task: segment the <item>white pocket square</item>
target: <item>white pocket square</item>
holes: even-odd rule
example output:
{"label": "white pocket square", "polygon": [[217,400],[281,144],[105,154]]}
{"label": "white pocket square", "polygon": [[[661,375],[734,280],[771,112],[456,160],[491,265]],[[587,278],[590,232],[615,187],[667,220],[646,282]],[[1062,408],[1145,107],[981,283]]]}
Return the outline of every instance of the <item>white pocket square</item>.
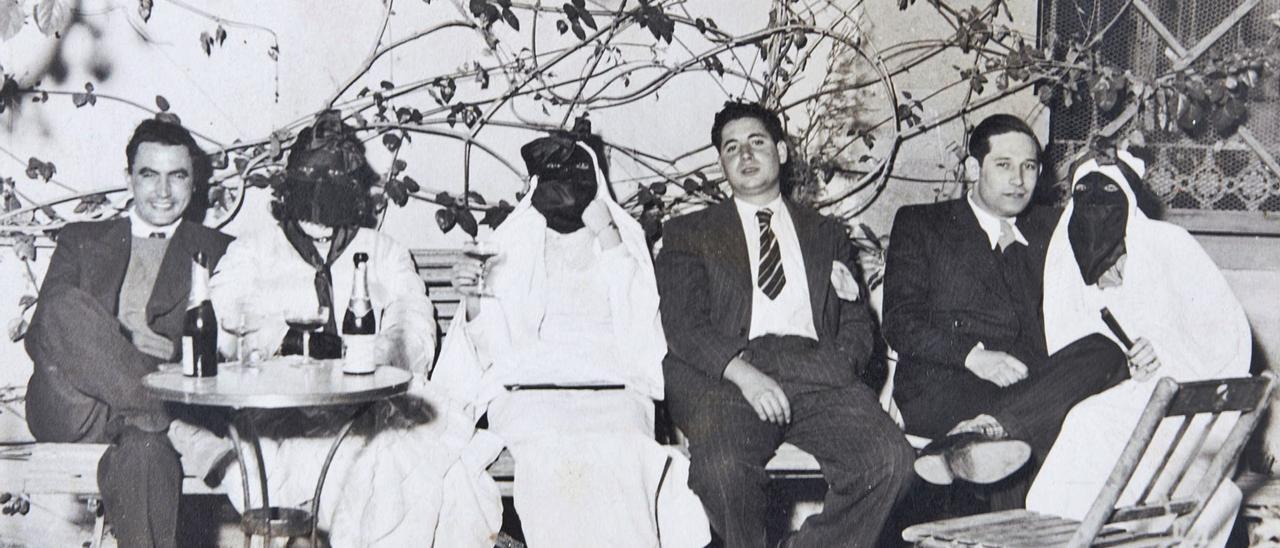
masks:
{"label": "white pocket square", "polygon": [[838,261],[833,261],[831,277],[831,282],[839,298],[849,301],[857,301],[860,294],[860,289],[852,273],[846,265]]}

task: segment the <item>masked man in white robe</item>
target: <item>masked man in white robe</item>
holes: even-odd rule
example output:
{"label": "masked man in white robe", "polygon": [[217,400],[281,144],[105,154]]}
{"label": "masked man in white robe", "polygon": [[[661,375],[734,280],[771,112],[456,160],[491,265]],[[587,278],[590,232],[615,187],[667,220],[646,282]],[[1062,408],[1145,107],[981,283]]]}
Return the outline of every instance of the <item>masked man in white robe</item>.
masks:
{"label": "masked man in white robe", "polygon": [[[1043,308],[1047,344],[1050,353],[1083,336],[1098,332],[1120,343],[1120,337],[1104,323],[1100,311],[1107,308],[1133,346],[1128,351],[1131,378],[1074,406],[1027,497],[1027,509],[1081,520],[1097,496],[1128,441],[1159,378],[1168,376],[1179,382],[1248,375],[1251,354],[1251,335],[1244,312],[1223,276],[1199,244],[1182,227],[1150,219],[1140,207],[1139,186],[1146,164],[1126,151],[1117,152],[1118,161],[1104,166],[1091,159],[1074,170],[1072,195],[1051,239],[1046,258]],[[1240,490],[1227,478],[1191,530],[1194,535],[1212,545],[1223,546],[1241,499]],[[1210,432],[1204,448],[1221,446],[1234,421],[1222,421]],[[1159,459],[1145,458],[1130,483],[1140,485],[1155,472]],[[1165,421],[1150,446],[1166,447],[1175,433],[1177,425]],[[1190,490],[1213,455],[1203,455],[1180,485]],[[1140,494],[1129,488],[1118,501],[1121,506],[1134,503]],[[1196,420],[1187,434],[1198,436],[1205,423]]]}
{"label": "masked man in white robe", "polygon": [[[425,380],[435,350],[436,328],[433,306],[407,249],[392,238],[373,229],[374,209],[369,190],[378,177],[368,164],[359,139],[334,110],[322,113],[314,126],[303,130],[290,151],[284,184],[276,189],[273,213],[280,225],[242,237],[228,252],[212,280],[212,300],[219,318],[242,321],[254,330],[245,336],[247,355],[284,356],[266,361],[260,367],[287,367],[301,349],[301,334],[286,324],[285,318],[327,308],[323,326],[309,338],[312,358],[341,358],[342,343],[336,319],[344,313],[355,283],[355,254],[367,255],[368,294],[377,322],[375,362],[410,370],[416,377],[407,396],[379,402],[359,419],[337,453],[322,492],[318,519],[332,546],[489,546],[500,522],[500,506],[486,503],[473,490],[493,488],[476,482],[485,475],[483,458],[466,465],[462,448],[472,440],[472,423],[442,412]],[[356,410],[342,407],[256,413],[253,419],[260,436],[272,504],[303,507],[312,500],[320,467],[340,427]],[[239,475],[223,480],[234,504],[241,504]],[[235,355],[235,336],[223,334],[223,354]],[[257,474],[251,474],[251,494],[258,494]]]}
{"label": "masked man in white robe", "polygon": [[503,439],[515,459],[514,502],[527,543],[533,548],[610,546],[625,547],[702,547],[710,540],[708,524],[698,499],[686,486],[688,465],[683,456],[654,442],[654,401],[663,396],[661,361],[666,352],[653,267],[642,229],[612,198],[598,159],[601,152],[566,134],[538,139],[521,148],[531,176],[531,190],[488,241],[500,254],[488,263],[483,293],[477,286],[480,262],[467,262],[455,269],[454,284],[466,294],[465,309],[455,316],[431,382],[445,388],[476,419],[487,412],[489,429]]}

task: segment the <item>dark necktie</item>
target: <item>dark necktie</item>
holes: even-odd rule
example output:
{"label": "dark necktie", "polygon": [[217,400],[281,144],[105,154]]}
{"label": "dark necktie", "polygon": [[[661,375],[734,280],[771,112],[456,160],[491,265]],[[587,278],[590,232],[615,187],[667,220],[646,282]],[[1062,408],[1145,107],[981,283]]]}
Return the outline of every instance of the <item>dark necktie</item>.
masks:
{"label": "dark necktie", "polygon": [[756,215],[759,223],[760,235],[760,258],[757,284],[765,295],[771,300],[776,298],[781,292],[786,282],[785,274],[783,268],[779,243],[771,227],[771,219],[773,212],[766,207],[757,211]]}

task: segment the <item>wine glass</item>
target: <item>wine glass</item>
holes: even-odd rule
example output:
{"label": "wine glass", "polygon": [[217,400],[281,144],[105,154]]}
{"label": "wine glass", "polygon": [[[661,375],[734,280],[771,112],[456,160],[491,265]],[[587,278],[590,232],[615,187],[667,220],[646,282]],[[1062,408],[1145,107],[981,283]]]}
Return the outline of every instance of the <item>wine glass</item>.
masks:
{"label": "wine glass", "polygon": [[329,307],[321,306],[309,312],[305,311],[295,313],[285,318],[287,326],[297,329],[302,333],[302,359],[301,364],[313,364],[310,354],[309,344],[311,332],[320,329],[327,322],[329,314]]}
{"label": "wine glass", "polygon": [[476,279],[475,296],[482,297],[496,297],[486,285],[485,278],[490,266],[488,262],[496,257],[500,256],[501,252],[495,244],[485,241],[473,240],[464,245],[462,251],[465,256],[478,260],[482,265]]}
{"label": "wine glass", "polygon": [[220,323],[222,329],[235,335],[237,349],[236,353],[237,363],[242,367],[247,368],[253,365],[246,357],[246,336],[261,329],[261,318],[251,314],[243,307],[238,307],[229,318],[223,318]]}

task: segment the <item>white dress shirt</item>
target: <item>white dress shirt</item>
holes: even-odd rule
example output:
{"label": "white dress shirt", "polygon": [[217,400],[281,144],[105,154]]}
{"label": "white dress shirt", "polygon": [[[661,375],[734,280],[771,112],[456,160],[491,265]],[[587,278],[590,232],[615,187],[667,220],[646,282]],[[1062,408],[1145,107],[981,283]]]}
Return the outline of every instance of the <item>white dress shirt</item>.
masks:
{"label": "white dress shirt", "polygon": [[1001,222],[1007,222],[1011,228],[1016,242],[1025,246],[1029,245],[1023,234],[1016,225],[1016,219],[1011,217],[1000,217],[988,212],[976,204],[973,197],[973,190],[967,194],[967,200],[977,219],[981,228],[987,235],[992,249],[997,249],[1001,233]]}
{"label": "white dress shirt", "polygon": [[155,232],[163,233],[166,239],[172,238],[181,220],[181,218],[165,226],[157,226],[147,221],[136,213],[136,209],[131,207],[128,213],[130,221],[130,227],[132,236],[142,238],[148,238]]}
{"label": "white dress shirt", "polygon": [[[749,337],[754,338],[764,335],[794,335],[817,339],[803,257],[795,228],[788,210],[782,198],[778,198],[762,207],[734,199],[743,227],[748,250],[752,287],[752,313]],[[760,229],[756,211],[766,208],[772,211],[771,226],[779,245],[786,281],[780,294],[774,299],[767,298],[757,282],[760,260]]]}

